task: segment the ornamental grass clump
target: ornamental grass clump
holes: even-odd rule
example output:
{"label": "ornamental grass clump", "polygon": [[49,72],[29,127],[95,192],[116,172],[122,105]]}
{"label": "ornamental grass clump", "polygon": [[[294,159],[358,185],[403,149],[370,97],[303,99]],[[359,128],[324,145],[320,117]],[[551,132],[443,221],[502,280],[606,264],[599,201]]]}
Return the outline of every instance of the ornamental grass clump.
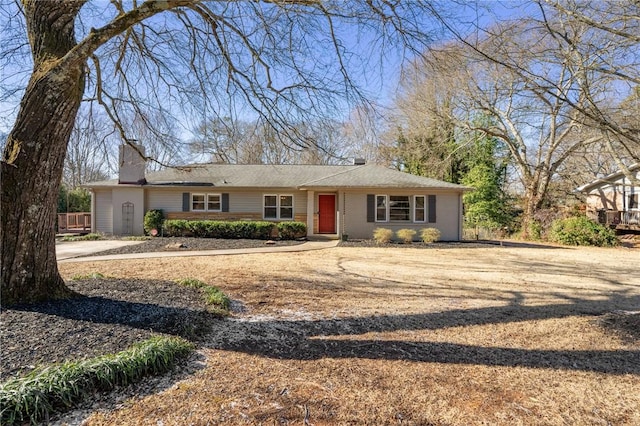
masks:
{"label": "ornamental grass clump", "polygon": [[435,242],[439,240],[441,236],[441,234],[439,230],[435,228],[425,228],[421,230],[421,239],[424,243],[429,244]]}
{"label": "ornamental grass clump", "polygon": [[230,307],[230,299],[226,294],[216,287],[209,285],[202,281],[192,278],[186,278],[175,281],[180,285],[192,288],[200,289],[204,295],[206,304],[213,307],[216,312],[227,315]]}
{"label": "ornamental grass clump", "polygon": [[412,229],[401,229],[396,232],[396,234],[397,238],[401,240],[403,243],[407,244],[411,244],[415,235],[416,235],[416,231]]}
{"label": "ornamental grass clump", "polygon": [[384,228],[376,228],[373,233],[373,237],[375,241],[379,244],[389,243],[393,237],[394,236],[394,232],[390,229]]}
{"label": "ornamental grass clump", "polygon": [[147,375],[163,373],[169,370],[175,363],[177,359],[186,357],[195,348],[192,344],[181,338],[153,337],[117,354],[107,355],[81,361],[72,361],[54,365],[33,371],[26,376],[8,380],[0,385],[0,424],[5,425],[23,424],[28,422],[34,424],[46,421],[53,412],[61,412],[67,410],[88,395],[96,391],[108,391],[117,386],[125,386]]}

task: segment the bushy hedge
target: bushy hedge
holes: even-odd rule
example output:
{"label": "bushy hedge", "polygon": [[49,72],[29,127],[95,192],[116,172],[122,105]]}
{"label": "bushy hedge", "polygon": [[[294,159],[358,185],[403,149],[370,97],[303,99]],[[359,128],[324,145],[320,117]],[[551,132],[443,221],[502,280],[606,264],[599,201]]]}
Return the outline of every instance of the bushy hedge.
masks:
{"label": "bushy hedge", "polygon": [[301,222],[279,222],[277,226],[279,237],[284,240],[291,240],[302,237],[306,236],[307,230],[306,224]]}
{"label": "bushy hedge", "polygon": [[143,224],[144,231],[146,235],[150,235],[151,230],[155,229],[160,233],[164,219],[162,210],[150,210],[145,213]]}
{"label": "bushy hedge", "polygon": [[306,234],[306,224],[299,222],[282,222],[278,224],[273,222],[261,221],[225,221],[203,220],[189,220],[173,219],[164,221],[164,236],[181,237],[215,238],[230,239],[262,239],[264,240],[272,238],[274,231],[278,230],[280,238],[285,239],[293,239]]}
{"label": "bushy hedge", "polygon": [[583,216],[577,216],[564,219],[556,220],[552,225],[549,237],[552,241],[567,245],[586,246],[613,246],[617,245],[617,239],[614,231]]}

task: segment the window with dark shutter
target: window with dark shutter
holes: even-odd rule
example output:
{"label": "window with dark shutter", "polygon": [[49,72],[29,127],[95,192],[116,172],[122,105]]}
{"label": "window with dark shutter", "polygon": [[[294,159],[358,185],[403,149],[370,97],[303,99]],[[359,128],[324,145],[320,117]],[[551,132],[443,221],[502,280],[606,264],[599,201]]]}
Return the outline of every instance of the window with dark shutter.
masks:
{"label": "window with dark shutter", "polygon": [[436,221],[436,196],[434,195],[429,195],[428,198],[428,222],[431,223],[435,223]]}
{"label": "window with dark shutter", "polygon": [[222,212],[229,212],[229,193],[222,193]]}
{"label": "window with dark shutter", "polygon": [[186,192],[182,194],[182,210],[183,212],[187,212],[190,211],[190,204],[191,200],[190,193]]}
{"label": "window with dark shutter", "polygon": [[375,200],[375,195],[373,194],[367,194],[367,222],[375,222],[375,213],[376,209]]}

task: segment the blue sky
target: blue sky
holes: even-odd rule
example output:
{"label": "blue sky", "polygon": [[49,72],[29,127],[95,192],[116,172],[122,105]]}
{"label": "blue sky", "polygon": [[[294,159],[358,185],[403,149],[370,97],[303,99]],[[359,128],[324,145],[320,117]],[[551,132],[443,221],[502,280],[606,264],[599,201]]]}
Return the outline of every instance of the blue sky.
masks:
{"label": "blue sky", "polygon": [[[341,33],[347,51],[352,52],[344,58],[351,61],[355,71],[351,75],[367,97],[374,101],[383,105],[389,105],[393,99],[403,61],[410,60],[413,53],[387,45],[384,56],[370,53],[375,41],[367,31],[356,33],[346,26],[337,26],[336,31]],[[478,21],[485,25],[493,20],[493,15],[486,11],[481,3],[479,7],[469,5],[463,8],[458,2],[438,2],[445,12],[450,11],[458,14],[462,17],[455,21],[462,31],[472,31],[474,22]],[[5,90],[7,83],[15,85],[16,81],[24,85],[30,73],[30,65],[27,60],[22,63],[12,62],[4,65],[0,71],[1,90]],[[0,132],[7,133],[12,126],[21,93],[20,90],[9,97],[6,91],[0,97]],[[9,0],[0,0],[2,27],[16,29],[21,25],[21,20],[15,17],[15,3]],[[502,18],[523,13],[522,2],[488,2],[483,3],[496,8],[495,13]],[[99,16],[111,7],[107,0],[98,0],[84,7]],[[18,40],[14,38],[8,39],[12,32],[7,30],[2,33],[2,50],[15,44]],[[323,50],[326,46],[320,46],[315,53],[322,61]],[[93,23],[85,18],[84,32]],[[432,25],[425,17],[424,25]],[[82,36],[83,28],[79,27],[79,36]],[[350,112],[346,110],[340,114],[345,116]]]}

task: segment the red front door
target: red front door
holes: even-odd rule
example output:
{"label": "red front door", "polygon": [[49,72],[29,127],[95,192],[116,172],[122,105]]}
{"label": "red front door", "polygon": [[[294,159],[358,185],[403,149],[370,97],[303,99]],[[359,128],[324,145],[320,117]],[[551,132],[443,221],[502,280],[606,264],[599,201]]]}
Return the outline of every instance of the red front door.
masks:
{"label": "red front door", "polygon": [[320,194],[318,199],[319,209],[319,214],[318,233],[326,233],[335,234],[336,230],[335,221],[336,223],[336,212],[335,203],[336,199],[334,194],[326,194],[324,195]]}

